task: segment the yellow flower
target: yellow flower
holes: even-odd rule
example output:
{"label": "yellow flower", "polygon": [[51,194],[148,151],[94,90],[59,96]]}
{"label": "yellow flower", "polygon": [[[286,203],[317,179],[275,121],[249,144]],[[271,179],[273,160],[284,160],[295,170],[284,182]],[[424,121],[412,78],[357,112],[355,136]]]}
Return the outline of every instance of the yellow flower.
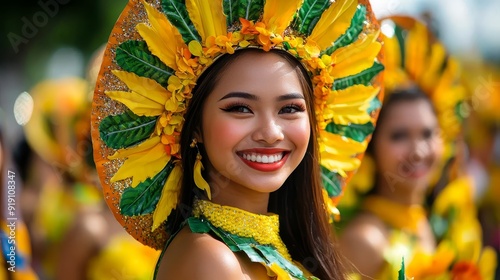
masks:
{"label": "yellow flower", "polygon": [[440,243],[435,253],[433,254],[429,254],[422,251],[418,251],[414,254],[412,259],[406,270],[408,276],[416,279],[420,279],[426,277],[437,276],[441,275],[447,271],[449,266],[454,261],[455,255],[453,247],[451,243],[446,241]]}

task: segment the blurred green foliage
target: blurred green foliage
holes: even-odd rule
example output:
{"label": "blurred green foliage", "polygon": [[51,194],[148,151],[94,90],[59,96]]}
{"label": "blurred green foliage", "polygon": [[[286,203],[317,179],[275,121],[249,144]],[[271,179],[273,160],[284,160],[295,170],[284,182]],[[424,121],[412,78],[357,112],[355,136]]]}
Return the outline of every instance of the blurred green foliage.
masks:
{"label": "blurred green foliage", "polygon": [[[107,41],[112,28],[128,0],[19,0],[6,2],[0,10],[0,15],[2,22],[0,27],[3,38],[0,42],[0,54],[2,61],[2,65],[14,64],[21,67],[23,79],[28,84],[35,83],[44,77],[43,71],[51,54],[60,47],[72,47],[80,50],[87,62],[96,49]],[[30,23],[34,26],[34,30],[27,27]]]}

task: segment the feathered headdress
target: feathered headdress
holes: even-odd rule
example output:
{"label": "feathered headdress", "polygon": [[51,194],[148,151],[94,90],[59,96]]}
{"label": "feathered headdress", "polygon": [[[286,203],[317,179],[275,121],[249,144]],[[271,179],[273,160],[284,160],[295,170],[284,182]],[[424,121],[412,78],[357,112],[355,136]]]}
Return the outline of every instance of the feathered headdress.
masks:
{"label": "feathered headdress", "polygon": [[367,1],[343,0],[332,2],[328,0],[210,0],[171,0],[141,1],[131,0],[117,22],[110,37],[94,95],[92,126],[94,156],[108,204],[127,231],[142,242],[156,248],[162,248],[169,233],[161,227],[177,204],[182,172],[180,164],[180,148],[179,137],[184,121],[184,114],[198,77],[219,56],[233,53],[239,49],[257,47],[267,51],[277,48],[285,50],[298,59],[308,71],[314,88],[316,116],[319,126],[319,138],[325,197],[333,208],[332,199],[340,194],[344,183],[358,166],[374,127],[374,122],[380,103],[378,96],[381,91],[381,74],[379,28]]}

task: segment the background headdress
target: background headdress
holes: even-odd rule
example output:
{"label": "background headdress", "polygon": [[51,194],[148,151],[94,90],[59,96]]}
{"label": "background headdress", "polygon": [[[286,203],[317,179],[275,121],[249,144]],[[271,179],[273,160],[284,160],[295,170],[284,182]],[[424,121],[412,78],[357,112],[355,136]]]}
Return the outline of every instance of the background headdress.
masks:
{"label": "background headdress", "polygon": [[[435,182],[442,173],[444,166],[449,160],[457,156],[463,156],[456,144],[457,140],[461,136],[463,120],[467,115],[467,103],[469,95],[464,82],[461,66],[457,59],[450,55],[443,44],[437,39],[426,24],[412,17],[395,15],[380,20],[384,46],[384,81],[386,101],[395,90],[409,89],[416,86],[429,97],[436,111],[441,133],[441,137],[444,142],[445,152],[439,169],[436,169]],[[375,182],[373,181],[375,169],[373,158],[367,156],[357,174],[353,179],[350,186],[363,193],[368,191]],[[354,203],[354,199],[352,191],[343,203],[347,204]]]}
{"label": "background headdress", "polygon": [[411,17],[399,16],[394,16],[381,20],[382,30],[384,40],[386,63],[385,61],[386,70],[384,76],[384,81],[386,89],[386,95],[390,95],[395,89],[401,89],[415,84],[429,97],[437,112],[437,116],[442,133],[443,139],[447,145],[447,157],[453,156],[456,152],[452,145],[461,132],[463,119],[467,116],[465,103],[468,98],[468,92],[464,83],[461,66],[457,59],[450,55],[443,44],[437,39],[427,25]]}
{"label": "background headdress", "polygon": [[179,136],[184,120],[184,114],[198,77],[217,57],[243,48],[257,47],[267,51],[276,48],[285,50],[299,60],[309,72],[314,88],[316,116],[320,132],[319,139],[326,200],[333,209],[333,198],[340,194],[344,183],[358,167],[372,131],[380,102],[377,97],[381,91],[381,74],[379,28],[367,1],[343,0],[332,2],[328,0],[297,0],[253,1],[233,0],[141,1],[131,0],[114,27],[106,49],[94,96],[92,123],[92,134],[95,160],[107,202],[117,219],[127,231],[140,241],[155,248],[162,248],[169,234],[163,225],[177,204],[182,172],[179,159],[179,148]]}
{"label": "background headdress", "polygon": [[88,84],[84,79],[77,77],[64,77],[66,78],[44,80],[35,85],[30,91],[34,103],[33,112],[30,120],[24,127],[26,139],[31,148],[46,162],[73,180],[85,181],[87,174],[92,167],[90,135],[90,123],[89,125],[91,98]]}

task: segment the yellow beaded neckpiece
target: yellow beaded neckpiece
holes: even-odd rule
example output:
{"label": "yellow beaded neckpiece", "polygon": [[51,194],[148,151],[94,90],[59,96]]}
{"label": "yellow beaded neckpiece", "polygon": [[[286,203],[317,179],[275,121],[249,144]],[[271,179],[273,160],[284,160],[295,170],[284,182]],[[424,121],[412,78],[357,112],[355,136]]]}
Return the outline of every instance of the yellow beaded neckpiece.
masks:
{"label": "yellow beaded neckpiece", "polygon": [[281,255],[288,260],[292,261],[291,257],[285,245],[281,239],[279,233],[279,216],[275,214],[262,215],[249,212],[233,207],[219,205],[206,200],[195,200],[193,208],[193,215],[198,218],[202,217],[208,220],[212,225],[230,233],[243,237],[252,238],[261,245],[273,245]]}
{"label": "yellow beaded neckpiece", "polygon": [[372,196],[365,198],[362,208],[373,213],[383,221],[392,227],[398,229],[405,230],[413,234],[418,233],[419,224],[427,219],[426,212],[422,206],[417,204],[411,205],[406,205],[400,204],[379,196]]}

